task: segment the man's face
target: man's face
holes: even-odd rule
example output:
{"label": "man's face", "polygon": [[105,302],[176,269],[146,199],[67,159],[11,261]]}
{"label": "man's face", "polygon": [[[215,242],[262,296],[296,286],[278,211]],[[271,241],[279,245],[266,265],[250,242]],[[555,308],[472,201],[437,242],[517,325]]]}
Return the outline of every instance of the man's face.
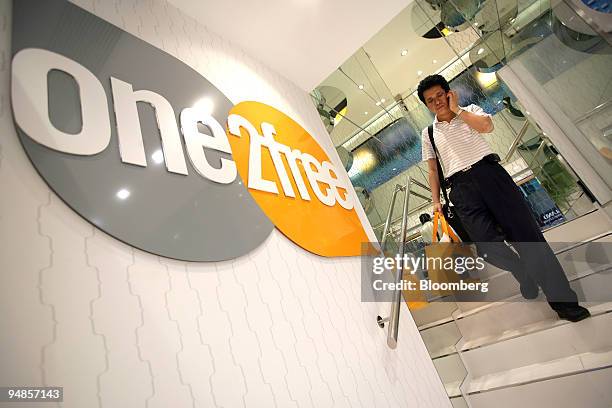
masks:
{"label": "man's face", "polygon": [[448,113],[449,107],[447,93],[440,85],[436,85],[424,91],[423,95],[425,100],[425,104],[431,112],[438,115]]}

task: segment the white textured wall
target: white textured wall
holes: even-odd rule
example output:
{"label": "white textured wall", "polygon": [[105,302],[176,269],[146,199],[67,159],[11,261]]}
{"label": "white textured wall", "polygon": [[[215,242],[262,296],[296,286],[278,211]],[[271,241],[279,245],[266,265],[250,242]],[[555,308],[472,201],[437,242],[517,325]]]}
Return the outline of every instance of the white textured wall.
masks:
{"label": "white textured wall", "polygon": [[[54,195],[33,169],[16,137],[9,104],[10,28],[10,1],[2,0],[0,8],[0,385],[63,385],[66,407],[298,407],[451,407],[410,315],[403,308],[398,349],[392,352],[385,346],[385,332],[376,326],[374,317],[388,308],[359,302],[359,258],[324,259],[305,252],[275,231],[256,251],[233,261],[218,263],[188,263],[168,260],[130,248],[89,225]],[[332,146],[307,95],[297,87],[174,9],[157,1],[82,1],[76,3],[186,62],[212,82],[234,102],[250,99],[276,106],[300,122],[331,152]]]}

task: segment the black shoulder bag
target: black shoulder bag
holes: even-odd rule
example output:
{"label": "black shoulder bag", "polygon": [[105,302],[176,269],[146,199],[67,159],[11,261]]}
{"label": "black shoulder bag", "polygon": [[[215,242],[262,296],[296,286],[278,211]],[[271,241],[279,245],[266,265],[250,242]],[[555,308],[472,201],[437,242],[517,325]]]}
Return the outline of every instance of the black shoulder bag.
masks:
{"label": "black shoulder bag", "polygon": [[471,242],[470,238],[461,221],[451,205],[447,195],[446,184],[442,168],[441,166],[439,154],[433,138],[433,125],[429,125],[428,132],[429,139],[435,153],[439,182],[445,202],[442,207],[442,211],[447,221],[455,231],[461,240],[465,242]]}

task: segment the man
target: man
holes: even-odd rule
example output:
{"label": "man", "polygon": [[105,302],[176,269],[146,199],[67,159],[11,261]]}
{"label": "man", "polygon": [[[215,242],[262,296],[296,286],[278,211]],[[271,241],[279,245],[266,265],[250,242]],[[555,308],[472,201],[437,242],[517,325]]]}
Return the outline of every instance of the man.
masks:
{"label": "man", "polygon": [[[552,309],[556,311],[560,318],[576,322],[590,316],[589,311],[578,305],[576,294],[571,288],[561,266],[546,241],[526,201],[511,177],[499,163],[499,157],[493,153],[481,134],[493,132],[494,127],[490,116],[474,104],[464,107],[458,106],[457,92],[451,91],[447,80],[439,75],[431,75],[422,80],[418,87],[418,97],[435,116],[433,127],[433,136],[446,180],[451,189],[449,197],[455,212],[473,242],[477,242],[480,253],[489,255],[488,262],[510,271],[520,284],[521,294],[528,299],[536,298],[541,287]],[[440,186],[435,153],[425,128],[422,134],[422,146],[423,160],[428,162],[430,184],[435,211],[442,212],[440,200]],[[511,242],[519,258],[504,242]]]}

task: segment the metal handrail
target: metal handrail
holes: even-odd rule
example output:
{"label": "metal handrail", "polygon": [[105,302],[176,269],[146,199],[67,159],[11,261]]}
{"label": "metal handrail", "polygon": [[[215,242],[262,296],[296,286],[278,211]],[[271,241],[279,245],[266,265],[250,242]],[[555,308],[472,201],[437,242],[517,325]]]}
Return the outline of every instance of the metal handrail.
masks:
{"label": "metal handrail", "polygon": [[500,164],[504,164],[508,163],[508,162],[516,150],[522,139],[526,133],[529,127],[530,123],[526,120],[521,128],[517,134],[517,135],[504,158],[501,160]]}
{"label": "metal handrail", "polygon": [[416,185],[428,191],[431,191],[430,187],[418,181],[413,179],[412,181],[411,179],[411,183]]}
{"label": "metal handrail", "polygon": [[537,160],[538,155],[540,154],[546,144],[545,145],[545,140],[542,140],[539,145],[532,158],[530,162],[527,167],[527,168],[532,169],[532,167]]}
{"label": "metal handrail", "polygon": [[[393,296],[387,339],[387,346],[394,350],[397,346],[397,342],[399,325],[399,317],[401,306],[401,298],[402,294],[401,290],[397,289],[394,292]],[[405,245],[409,199],[410,195],[411,177],[407,175],[407,182],[405,188],[402,224],[401,231],[401,236],[400,259],[403,259],[405,251]],[[403,265],[400,263],[397,268],[395,278],[395,283],[401,283],[403,276]]]}
{"label": "metal handrail", "polygon": [[[409,198],[411,193],[410,189],[412,180],[410,176],[407,176],[406,186],[396,185],[390,205],[381,242],[381,248],[384,254],[389,228],[396,198],[399,191],[404,191],[404,201],[403,205],[402,216],[400,256],[404,258],[408,217]],[[396,289],[393,294],[390,316],[383,318],[377,315],[377,324],[384,329],[384,324],[388,322],[389,324],[387,336],[387,345],[394,350],[397,346],[397,342],[399,326],[399,316],[401,308],[401,290]],[[403,264],[398,264],[395,274],[394,281],[397,284],[401,283],[403,276]]]}
{"label": "metal handrail", "polygon": [[384,226],[383,233],[381,239],[380,247],[382,252],[384,252],[386,246],[386,242],[388,235],[389,230],[391,223],[391,219],[394,208],[396,198],[398,192],[402,189],[402,185],[396,184],[392,197],[387,217]]}
{"label": "metal handrail", "polygon": [[[427,202],[421,204],[409,211],[408,216],[412,215],[412,214],[430,206],[432,201],[432,199],[431,198],[427,198]],[[373,227],[375,231],[379,229],[385,225],[385,223],[381,223]],[[402,217],[400,216],[393,220],[390,225],[394,225],[397,221],[400,221]],[[414,183],[414,180],[412,180],[412,183]]]}

